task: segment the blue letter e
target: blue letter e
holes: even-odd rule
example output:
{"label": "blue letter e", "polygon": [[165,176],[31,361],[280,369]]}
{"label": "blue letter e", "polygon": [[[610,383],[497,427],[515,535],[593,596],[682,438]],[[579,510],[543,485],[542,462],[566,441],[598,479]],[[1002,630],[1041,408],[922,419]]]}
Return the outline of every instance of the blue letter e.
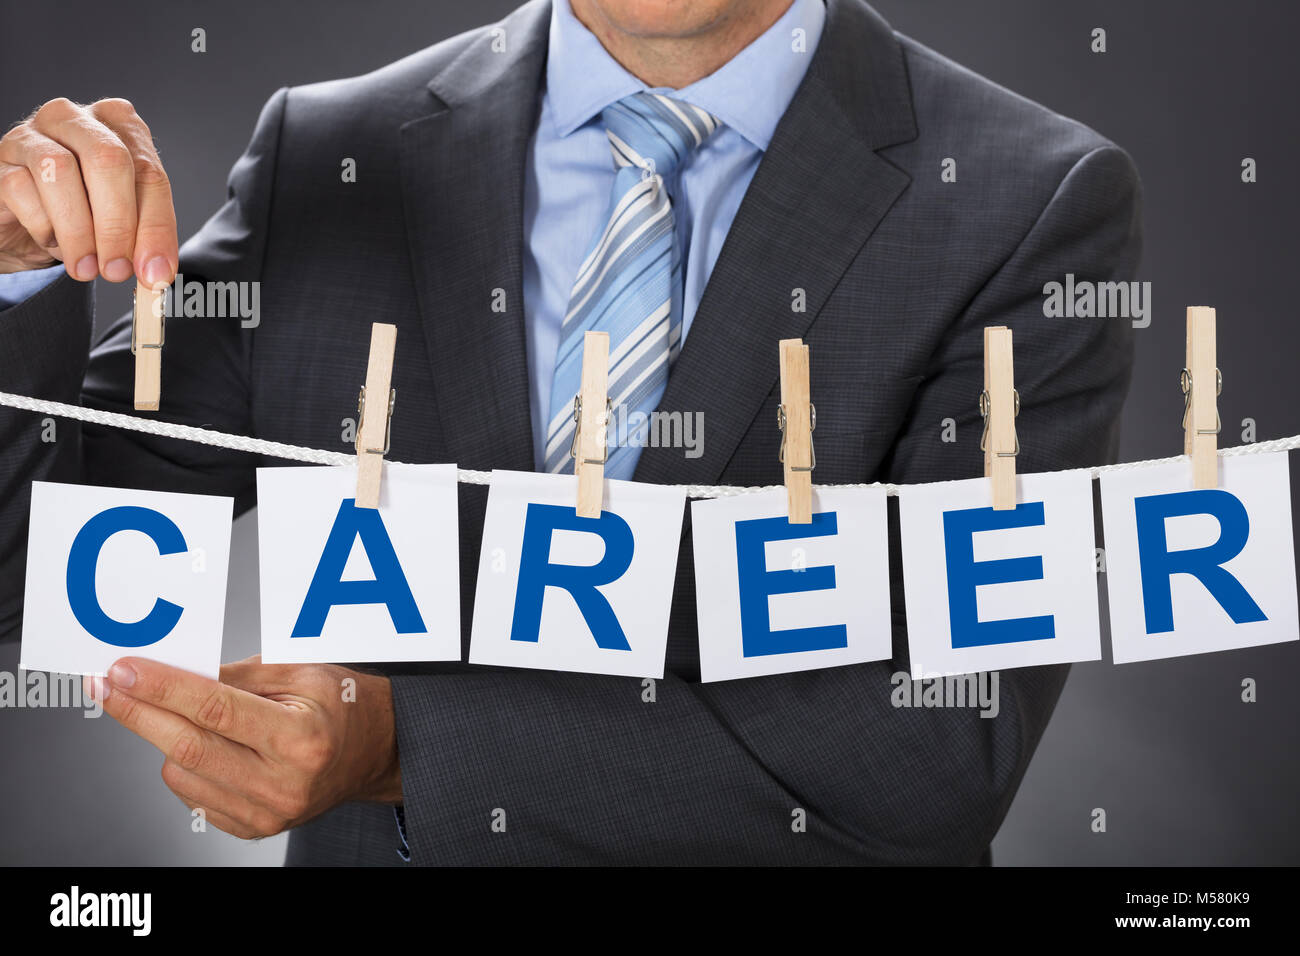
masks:
{"label": "blue letter e", "polygon": [[981,622],[977,616],[977,586],[1043,579],[1044,575],[1042,558],[1038,555],[976,562],[974,558],[973,534],[977,532],[1039,526],[1045,523],[1043,502],[1021,503],[1013,510],[996,510],[986,507],[944,513],[944,528],[951,638],[953,649],[1054,638],[1054,618],[1050,615]]}
{"label": "blue letter e", "polygon": [[[320,637],[330,608],[336,605],[386,604],[396,633],[425,633],[425,626],[378,510],[355,507],[355,499],[343,499],[294,628],[291,637]],[[347,561],[359,536],[375,577],[373,580],[341,580]]]}
{"label": "blue letter e", "polygon": [[784,517],[739,520],[735,524],[742,633],[742,655],[747,657],[843,648],[848,646],[847,626],[843,624],[796,628],[771,631],[769,597],[773,595],[835,589],[835,570],[834,565],[767,571],[765,548],[766,542],[837,535],[837,512],[813,514],[811,525],[792,524]]}
{"label": "blue letter e", "polygon": [[[613,512],[603,511],[599,518],[577,517],[576,508],[530,503],[527,508],[511,636],[511,640],[537,643],[539,639],[543,599],[547,585],[559,587],[570,592],[600,649],[631,651],[617,617],[608,601],[597,588],[620,578],[630,567],[634,551],[634,535],[625,520]],[[551,539],[555,529],[597,534],[604,542],[605,552],[601,560],[593,566],[556,565],[550,562]]]}
{"label": "blue letter e", "polygon": [[[1237,497],[1218,488],[1140,497],[1135,499],[1136,525],[1147,634],[1171,632],[1174,628],[1170,577],[1177,572],[1195,576],[1237,624],[1267,620],[1266,616],[1237,579],[1222,566],[1242,552],[1249,535],[1249,518],[1244,506]],[[1219,523],[1220,535],[1215,544],[1202,548],[1168,552],[1165,522],[1168,517],[1211,514]]]}
{"label": "blue letter e", "polygon": [[107,616],[100,605],[95,588],[96,571],[101,548],[111,536],[123,531],[138,531],[150,537],[162,556],[187,552],[187,546],[182,533],[170,519],[155,510],[136,506],[122,506],[109,509],[90,519],[77,534],[70,549],[66,573],[66,588],[71,610],[80,625],[93,637],[105,643],[120,647],[143,647],[160,641],[174,629],[183,611],[180,606],[158,598],[148,615],[138,622],[119,622]]}

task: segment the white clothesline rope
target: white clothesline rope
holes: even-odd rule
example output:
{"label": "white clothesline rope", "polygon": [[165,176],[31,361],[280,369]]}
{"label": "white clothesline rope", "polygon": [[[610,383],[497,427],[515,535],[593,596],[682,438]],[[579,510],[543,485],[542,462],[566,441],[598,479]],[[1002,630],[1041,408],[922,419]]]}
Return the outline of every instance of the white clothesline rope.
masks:
{"label": "white clothesline rope", "polygon": [[[356,456],[350,453],[329,451],[220,432],[208,429],[148,419],[130,415],[93,409],[0,391],[0,405],[110,427],[119,428],[265,456],[325,465],[349,465],[355,463]],[[1220,449],[1217,454],[1225,457],[1300,449],[1300,434],[1289,437]],[[709,498],[726,497],[768,490],[782,486],[729,486],[685,485],[686,496],[690,498]],[[1098,466],[1087,469],[1093,479],[1105,473],[1176,462],[1187,458],[1181,455],[1165,458]],[[458,468],[458,482],[485,486],[489,482],[491,472]],[[900,485],[887,483],[819,485],[813,487],[883,488],[889,496],[897,496]]]}

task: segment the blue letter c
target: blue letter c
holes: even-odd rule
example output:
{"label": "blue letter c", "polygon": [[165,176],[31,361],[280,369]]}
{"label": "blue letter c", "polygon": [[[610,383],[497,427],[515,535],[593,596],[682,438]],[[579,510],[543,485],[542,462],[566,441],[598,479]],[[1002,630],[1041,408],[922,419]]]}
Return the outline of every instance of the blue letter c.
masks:
{"label": "blue letter c", "polygon": [[120,622],[109,617],[100,606],[95,588],[96,569],[102,548],[109,538],[122,531],[134,530],[145,534],[152,539],[162,556],[186,552],[188,548],[181,532],[169,518],[154,510],[136,506],[121,506],[106,510],[90,519],[77,534],[70,549],[66,575],[66,586],[70,607],[79,624],[93,637],[105,643],[121,647],[143,647],[160,641],[174,629],[183,611],[182,607],[158,598],[148,615],[138,622]]}

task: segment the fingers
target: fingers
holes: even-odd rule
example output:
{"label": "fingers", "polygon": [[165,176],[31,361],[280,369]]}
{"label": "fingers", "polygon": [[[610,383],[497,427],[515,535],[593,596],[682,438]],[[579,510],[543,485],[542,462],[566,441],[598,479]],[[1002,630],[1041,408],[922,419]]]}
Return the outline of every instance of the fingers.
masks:
{"label": "fingers", "polygon": [[247,798],[188,770],[171,761],[165,761],[160,775],[168,788],[191,810],[202,808],[206,821],[226,832],[242,839],[256,839],[282,832],[286,823],[270,810],[254,803]]}
{"label": "fingers", "polygon": [[0,199],[32,238],[36,245],[48,251],[51,256],[61,258],[54,229],[42,205],[35,182],[30,172],[25,166],[0,162]]}
{"label": "fingers", "polygon": [[90,229],[100,273],[114,283],[123,281],[132,274],[131,262],[137,225],[136,214],[135,178],[132,155],[117,135],[94,117],[92,111],[71,105],[63,108],[39,111],[31,123],[35,131],[67,149],[77,158],[85,198],[89,201]]}
{"label": "fingers", "polygon": [[28,126],[20,126],[0,140],[0,161],[26,167],[31,175],[43,207],[54,229],[69,275],[82,281],[92,280],[99,272],[91,210],[75,154],[61,144]]}
{"label": "fingers", "polygon": [[[30,118],[0,138],[0,163],[25,167],[72,278],[88,281],[98,275],[116,283],[134,276],[149,287],[172,282],[178,266],[178,246],[171,188],[148,129],[127,100],[105,99],[85,108],[63,98],[47,102]],[[31,203],[26,183],[13,176],[12,188]],[[46,245],[34,232],[32,239]]]}
{"label": "fingers", "polygon": [[178,266],[178,247],[177,226],[170,183],[154,145],[151,132],[128,101],[120,99],[107,99],[93,104],[91,108],[97,118],[118,136],[132,158],[137,217],[133,266],[134,273],[144,285],[168,284],[174,279]]}
{"label": "fingers", "polygon": [[219,673],[219,677],[222,682],[260,695],[264,695],[275,690],[284,682],[282,678],[272,679],[273,673],[284,668],[262,665],[260,653],[238,661],[221,665]]}
{"label": "fingers", "polygon": [[283,727],[296,716],[287,708],[266,698],[184,670],[141,658],[123,658],[110,667],[108,678],[110,689],[106,706],[121,694],[163,710],[193,726],[263,753],[271,753]]}
{"label": "fingers", "polygon": [[119,692],[110,692],[103,699],[104,710],[125,727],[155,746],[167,759],[186,770],[208,779],[221,780],[238,780],[248,775],[251,752],[215,734],[205,731],[184,718],[170,711]]}
{"label": "fingers", "polygon": [[299,696],[307,686],[315,686],[321,665],[275,664],[263,664],[259,654],[240,661],[222,665],[219,676],[223,683],[262,697],[275,699],[279,705],[296,704]]}
{"label": "fingers", "polygon": [[[96,692],[108,714],[159,749],[165,756],[163,781],[192,808],[201,805],[215,826],[246,839],[279,833],[309,806],[309,788],[301,775],[285,775],[256,752],[168,708],[190,706],[206,688],[210,694],[195,711],[203,713],[219,695],[246,696],[214,681],[156,663],[137,659],[123,659],[110,668],[110,691],[105,695]],[[121,665],[125,663],[140,673],[128,682],[122,680]],[[144,695],[155,696],[167,705],[142,699]],[[177,676],[194,680],[172,680]]]}

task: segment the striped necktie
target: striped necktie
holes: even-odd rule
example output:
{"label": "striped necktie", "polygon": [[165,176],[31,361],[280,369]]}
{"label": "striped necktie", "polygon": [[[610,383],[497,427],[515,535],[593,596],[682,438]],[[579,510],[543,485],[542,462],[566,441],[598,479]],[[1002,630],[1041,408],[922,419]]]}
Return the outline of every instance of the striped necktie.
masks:
{"label": "striped necktie", "polygon": [[628,425],[623,443],[609,450],[604,475],[613,478],[631,478],[650,417],[663,395],[670,365],[679,347],[682,317],[682,257],[676,241],[673,212],[665,181],[672,181],[676,168],[718,128],[718,121],[706,111],[659,94],[639,91],[606,108],[601,114],[617,170],[606,224],[580,267],[560,332],[546,434],[545,470],[550,473],[573,473],[574,399],[580,384],[584,332],[605,330],[610,336],[608,393],[614,416],[609,433],[614,437],[616,421]]}

